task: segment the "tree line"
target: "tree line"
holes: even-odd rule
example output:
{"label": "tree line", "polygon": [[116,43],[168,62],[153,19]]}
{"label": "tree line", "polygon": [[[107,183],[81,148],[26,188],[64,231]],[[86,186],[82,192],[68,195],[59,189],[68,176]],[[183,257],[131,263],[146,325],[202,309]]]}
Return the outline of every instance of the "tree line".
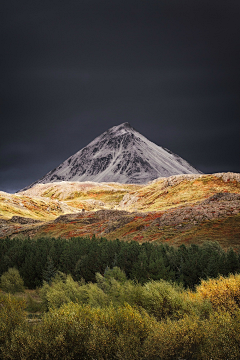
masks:
{"label": "tree line", "polygon": [[0,276],[10,268],[17,268],[26,286],[30,289],[42,286],[44,280],[48,283],[59,272],[71,275],[75,281],[95,282],[95,274],[99,273],[103,275],[107,270],[117,266],[124,271],[128,279],[144,284],[150,280],[165,280],[183,284],[185,288],[193,288],[200,283],[201,279],[214,278],[220,275],[226,276],[231,273],[236,273],[240,271],[240,254],[231,248],[224,252],[218,243],[207,242],[200,246],[193,244],[189,246],[182,245],[178,248],[164,244],[157,245],[150,243],[139,244],[135,241],[124,242],[117,239],[112,241],[102,238],[86,238],[76,237],[69,239],[44,237],[31,239],[16,237],[12,239],[7,237],[0,241]]}

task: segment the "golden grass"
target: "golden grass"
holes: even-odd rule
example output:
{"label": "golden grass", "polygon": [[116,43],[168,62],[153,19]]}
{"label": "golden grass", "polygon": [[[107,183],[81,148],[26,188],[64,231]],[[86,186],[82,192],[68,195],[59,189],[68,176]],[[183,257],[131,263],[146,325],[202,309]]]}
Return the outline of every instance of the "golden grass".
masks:
{"label": "golden grass", "polygon": [[71,207],[64,203],[46,198],[36,197],[32,197],[20,195],[13,194],[1,193],[0,204],[0,213],[1,217],[9,219],[13,216],[17,216],[28,217],[33,219],[44,220],[48,220],[53,219],[62,214],[74,212],[75,209]]}
{"label": "golden grass", "polygon": [[198,201],[201,201],[219,192],[231,192],[240,194],[240,183],[236,181],[225,182],[220,178],[213,175],[205,175],[193,180],[185,180],[176,185],[170,186],[163,188],[164,180],[154,182],[133,193],[134,195],[139,196],[139,201],[128,208],[129,211],[134,207],[141,211],[155,211],[164,210],[182,205],[192,204]]}
{"label": "golden grass", "polygon": [[[202,175],[195,179],[183,178],[180,182],[178,179],[170,185],[165,182],[172,178],[161,178],[145,185],[109,183],[95,183],[87,182],[83,183],[75,182],[64,182],[44,184],[39,184],[28,190],[19,194],[29,198],[36,197],[47,200],[53,199],[58,200],[76,209],[84,208],[88,211],[93,210],[117,208],[122,208],[128,211],[139,211],[144,212],[165,210],[174,207],[190,204],[201,201],[218,192],[227,192],[240,193],[240,183],[235,180],[225,181],[221,178],[214,175]],[[121,203],[123,197],[128,194],[130,198],[133,197],[138,199],[133,202],[126,200],[125,204]],[[0,203],[2,204],[1,198]]]}

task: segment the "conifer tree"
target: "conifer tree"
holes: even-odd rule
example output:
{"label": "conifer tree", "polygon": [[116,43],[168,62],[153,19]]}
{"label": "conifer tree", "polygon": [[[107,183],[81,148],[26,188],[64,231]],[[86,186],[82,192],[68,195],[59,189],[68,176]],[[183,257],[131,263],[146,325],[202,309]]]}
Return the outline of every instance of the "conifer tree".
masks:
{"label": "conifer tree", "polygon": [[51,257],[49,256],[48,256],[45,268],[43,271],[43,280],[47,282],[49,284],[51,284],[52,279],[55,277],[57,272],[55,268]]}

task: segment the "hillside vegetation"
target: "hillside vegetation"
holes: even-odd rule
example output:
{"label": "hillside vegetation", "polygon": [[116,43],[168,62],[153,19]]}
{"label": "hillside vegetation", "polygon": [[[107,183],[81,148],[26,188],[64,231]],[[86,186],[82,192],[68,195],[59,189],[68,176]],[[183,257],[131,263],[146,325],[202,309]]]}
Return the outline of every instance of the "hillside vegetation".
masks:
{"label": "hillside vegetation", "polygon": [[30,196],[41,196],[66,202],[72,205],[76,204],[80,201],[93,200],[101,201],[102,205],[96,202],[95,207],[90,210],[100,210],[103,206],[120,210],[123,209],[129,211],[157,211],[182,205],[191,204],[198,201],[202,201],[215,194],[221,192],[236,193],[240,194],[240,175],[232,173],[219,173],[221,174],[205,175],[192,174],[190,175],[177,175],[166,178],[160,178],[153,181],[146,185],[121,184],[115,183],[95,183],[87,182],[83,183],[73,182],[61,182],[35,185],[34,187],[19,194]]}
{"label": "hillside vegetation", "polygon": [[9,194],[4,192],[0,192],[0,219],[10,219],[14,216],[26,217],[27,218],[42,220],[53,219],[62,214],[76,212],[75,208],[69,206],[65,203],[57,200],[44,197],[13,194]]}
{"label": "hillside vegetation", "polygon": [[[193,243],[200,244],[207,240],[218,241],[223,247],[238,246],[240,234],[240,175],[232,173],[222,173],[209,175],[178,175],[167,178],[159,178],[145,185],[120,184],[116,183],[70,182],[61,182],[36,185],[32,188],[14,195],[1,193],[0,202],[0,236],[14,236],[19,233],[32,237],[48,235],[55,236],[62,236],[68,238],[75,236],[103,236],[108,239],[120,238],[127,241],[134,240],[140,242],[150,241],[159,242],[167,242],[174,245]],[[41,220],[41,223],[33,223],[29,219]]]}

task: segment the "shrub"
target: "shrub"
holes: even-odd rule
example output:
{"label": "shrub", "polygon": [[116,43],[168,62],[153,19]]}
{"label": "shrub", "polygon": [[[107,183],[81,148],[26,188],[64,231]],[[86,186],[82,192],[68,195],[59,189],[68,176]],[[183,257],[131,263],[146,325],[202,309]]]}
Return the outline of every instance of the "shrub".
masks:
{"label": "shrub", "polygon": [[182,317],[185,313],[189,313],[193,312],[193,307],[192,303],[184,293],[183,289],[178,285],[169,283],[163,280],[157,281],[151,281],[142,286],[141,284],[135,283],[129,279],[121,283],[114,278],[111,277],[106,279],[105,277],[98,273],[96,275],[97,284],[108,296],[109,301],[116,305],[124,305],[125,302],[133,306],[143,308],[151,315],[155,316],[158,321],[167,317],[178,318]]}
{"label": "shrub", "polygon": [[199,319],[203,320],[204,319],[209,319],[210,314],[214,311],[213,310],[211,302],[210,303],[209,299],[203,299],[198,293],[188,290],[184,292],[184,293],[186,300],[187,301],[191,303],[192,311],[195,315],[199,317]]}
{"label": "shrub", "polygon": [[71,275],[59,274],[52,280],[51,285],[45,281],[40,291],[40,294],[46,307],[48,308],[58,308],[64,304],[72,301],[76,302],[78,300],[79,284],[72,279]]}
{"label": "shrub", "polygon": [[33,297],[28,294],[27,297],[27,301],[26,308],[25,310],[32,313],[40,312],[44,311],[44,304],[42,302],[36,301]]}
{"label": "shrub", "polygon": [[197,357],[203,337],[197,317],[185,315],[183,318],[177,321],[168,319],[157,324],[145,342],[144,347],[144,354],[146,359],[151,360],[155,360],[160,359],[165,360],[188,359],[201,359],[201,357]]}
{"label": "shrub", "polygon": [[107,360],[114,359],[134,360],[142,358],[142,345],[150,332],[154,321],[147,314],[141,313],[129,306],[117,308],[109,307],[105,309],[98,309],[85,305],[69,303],[64,305],[59,309],[51,310],[44,316],[42,322],[36,327],[23,331],[17,328],[12,337],[12,341],[5,348],[5,359],[89,359]]}
{"label": "shrub", "polygon": [[127,281],[120,289],[118,296],[119,300],[122,303],[120,304],[128,303],[133,306],[138,307],[143,307],[143,287],[141,284],[132,282],[133,281]]}
{"label": "shrub", "polygon": [[91,359],[116,359],[129,360],[142,359],[143,351],[143,344],[148,335],[151,331],[151,329],[155,320],[150,318],[146,313],[138,311],[129,305],[125,305],[117,308],[109,307],[101,310],[101,315],[98,322],[91,332],[88,345],[88,353]]}
{"label": "shrub", "polygon": [[80,291],[85,291],[85,302],[93,307],[104,307],[109,305],[110,301],[109,296],[101,289],[95,284],[89,283],[89,284],[81,286],[80,289]]}
{"label": "shrub", "polygon": [[25,319],[25,312],[24,314],[25,303],[23,300],[17,299],[13,297],[9,294],[10,295],[0,295],[0,348],[4,345],[7,340],[9,340],[12,333],[16,327],[23,323],[24,323]]}
{"label": "shrub", "polygon": [[[3,359],[25,360],[29,359],[41,360],[45,359],[68,360],[80,359],[87,360],[145,360],[174,360],[178,359],[205,360],[240,359],[240,314],[238,293],[239,289],[239,275],[203,282],[198,288],[198,292],[188,291],[183,291],[181,287],[162,281],[150,282],[142,286],[129,281],[119,282],[113,278],[107,280],[99,277],[99,284],[79,284],[70,277],[61,275],[55,278],[51,285],[45,284],[42,291],[49,305],[49,312],[44,315],[39,323],[34,325],[26,323],[20,303],[15,299],[5,296],[0,303],[0,343]],[[106,281],[108,285],[105,289],[106,293],[99,287]],[[124,300],[132,304],[124,304]],[[68,302],[60,306],[63,301]]]}
{"label": "shrub", "polygon": [[93,315],[90,307],[85,307],[83,308],[79,305],[70,303],[65,305],[60,309],[52,309],[45,315],[40,323],[36,326],[29,327],[23,331],[21,328],[17,329],[12,336],[11,341],[4,349],[4,353],[5,359],[33,359],[37,360],[44,359],[87,359],[86,344],[88,341],[90,334],[90,330],[96,320]]}
{"label": "shrub", "polygon": [[18,270],[14,268],[9,268],[7,272],[3,273],[3,274],[1,277],[1,288],[6,292],[12,293],[13,294],[17,292],[21,292],[24,291],[24,284],[23,280],[20,275]]}
{"label": "shrub", "polygon": [[42,298],[45,305],[47,309],[54,308],[60,308],[64,304],[66,304],[70,302],[86,304],[89,304],[94,307],[107,305],[108,301],[108,296],[95,284],[90,283],[85,285],[81,285],[77,282],[72,279],[71,275],[66,275],[62,274],[56,276],[52,281],[51,285],[45,282],[40,292]]}
{"label": "shrub", "polygon": [[189,301],[184,297],[182,289],[178,286],[174,284],[171,284],[163,280],[159,281],[152,281],[147,283],[143,286],[142,301],[142,306],[146,309],[148,313],[155,316],[158,321],[167,317],[176,318],[180,318],[186,313],[190,313],[192,310],[190,301]]}
{"label": "shrub", "polygon": [[104,277],[107,280],[114,279],[120,283],[122,284],[127,281],[127,278],[125,272],[118,267],[114,266],[113,269],[108,268],[105,270]]}
{"label": "shrub", "polygon": [[206,281],[202,281],[200,285],[197,287],[196,291],[202,299],[206,299],[210,301],[214,310],[223,310],[234,311],[240,307],[240,274],[236,275],[231,275],[228,277],[223,277],[221,276],[217,279],[210,279]]}
{"label": "shrub", "polygon": [[209,359],[220,360],[224,359],[233,360],[240,359],[240,314],[239,310],[230,313],[224,310],[224,311],[215,312],[211,314],[209,320],[204,322],[204,326],[202,327],[203,333],[203,340],[200,353],[199,359],[204,360],[211,360]]}

